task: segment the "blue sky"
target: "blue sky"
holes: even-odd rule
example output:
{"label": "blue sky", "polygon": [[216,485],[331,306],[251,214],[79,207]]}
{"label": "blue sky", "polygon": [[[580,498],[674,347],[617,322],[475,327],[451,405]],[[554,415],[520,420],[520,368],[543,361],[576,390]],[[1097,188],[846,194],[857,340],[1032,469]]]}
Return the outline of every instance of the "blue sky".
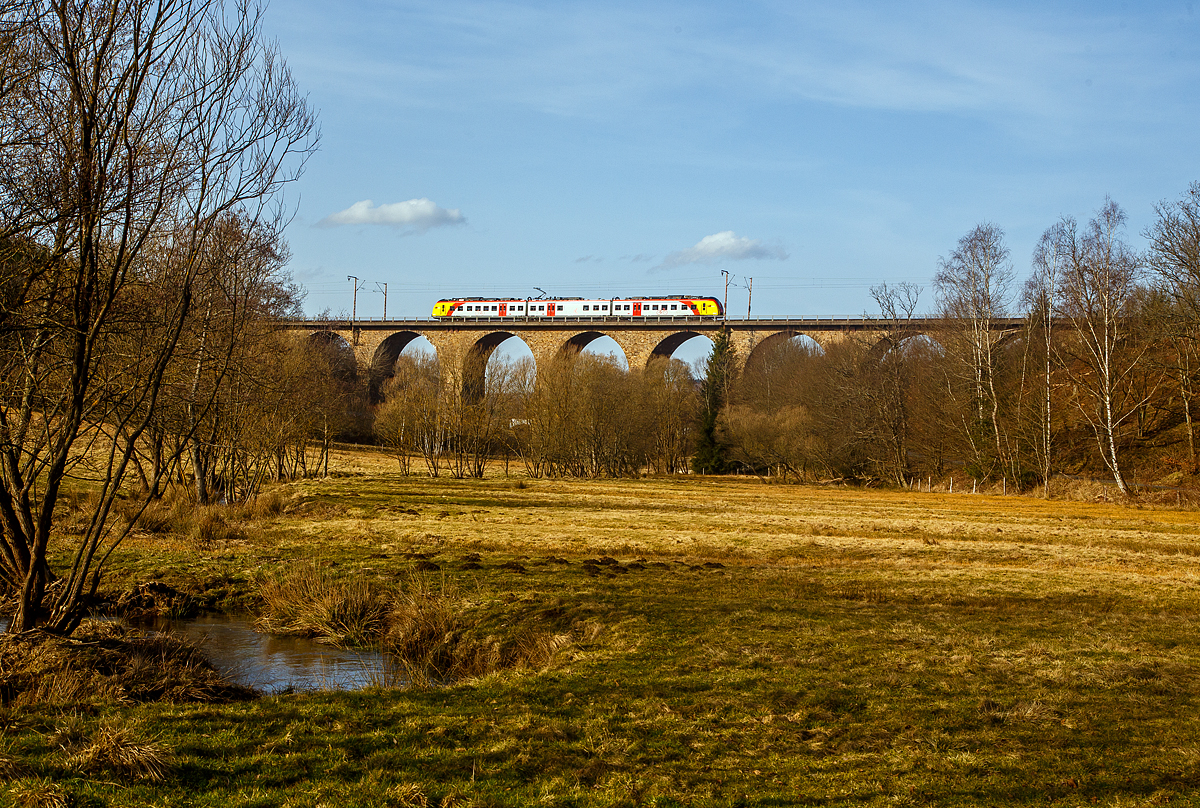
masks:
{"label": "blue sky", "polygon": [[420,2],[272,0],[266,23],[321,118],[322,146],[291,193],[297,213],[288,231],[294,277],[308,289],[307,312],[351,312],[351,274],[361,279],[357,316],[381,317],[385,282],[389,316],[427,316],[437,298],[462,295],[551,295],[722,294],[722,268],[735,276],[728,295],[731,316],[745,315],[747,278],[753,278],[754,315],[854,315],[871,311],[870,285],[907,280],[927,287],[921,301],[930,307],[936,264],[974,224],[990,220],[1004,229],[1017,272],[1025,273],[1038,235],[1064,213],[1085,221],[1110,194],[1129,214],[1129,240],[1140,248],[1156,202],[1177,197],[1200,176],[1200,3],[828,3]]}

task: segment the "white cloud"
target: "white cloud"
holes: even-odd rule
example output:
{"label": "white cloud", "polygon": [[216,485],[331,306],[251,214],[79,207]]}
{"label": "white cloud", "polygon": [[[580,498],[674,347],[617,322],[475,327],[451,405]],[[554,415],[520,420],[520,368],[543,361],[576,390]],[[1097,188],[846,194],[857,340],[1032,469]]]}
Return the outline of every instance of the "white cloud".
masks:
{"label": "white cloud", "polygon": [[671,268],[695,263],[710,264],[724,261],[755,260],[773,259],[784,260],[788,258],[788,254],[780,246],[767,246],[761,241],[738,236],[732,230],[721,232],[704,237],[693,247],[669,253],[655,269]]}
{"label": "white cloud", "polygon": [[371,200],[363,200],[342,211],[329,215],[317,225],[328,227],[344,225],[387,225],[412,232],[421,233],[435,227],[463,224],[466,220],[459,209],[448,209],[440,207],[430,199],[422,198],[375,206]]}

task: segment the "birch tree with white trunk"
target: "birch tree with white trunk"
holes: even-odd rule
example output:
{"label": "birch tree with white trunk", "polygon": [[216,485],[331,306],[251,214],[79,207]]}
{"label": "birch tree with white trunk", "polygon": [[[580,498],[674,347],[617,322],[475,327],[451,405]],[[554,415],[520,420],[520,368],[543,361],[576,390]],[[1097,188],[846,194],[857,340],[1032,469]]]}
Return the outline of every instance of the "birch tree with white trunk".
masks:
{"label": "birch tree with white trunk", "polygon": [[1092,430],[1102,458],[1122,494],[1131,493],[1122,468],[1119,441],[1121,428],[1157,388],[1152,384],[1149,390],[1134,385],[1134,372],[1150,346],[1132,339],[1128,320],[1129,310],[1142,278],[1142,262],[1122,237],[1127,216],[1117,203],[1108,198],[1081,234],[1073,231],[1070,220],[1064,220],[1059,236],[1064,254],[1070,257],[1064,265],[1055,312],[1069,321],[1073,339],[1064,343],[1065,365],[1078,391],[1075,399],[1078,409]]}

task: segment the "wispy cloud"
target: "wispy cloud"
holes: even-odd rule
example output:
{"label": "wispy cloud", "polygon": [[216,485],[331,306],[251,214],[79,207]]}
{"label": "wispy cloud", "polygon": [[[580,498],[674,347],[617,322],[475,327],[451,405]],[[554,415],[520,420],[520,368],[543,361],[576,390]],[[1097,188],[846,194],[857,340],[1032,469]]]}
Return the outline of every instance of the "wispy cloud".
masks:
{"label": "wispy cloud", "polygon": [[[721,4],[652,4],[647,8],[613,4],[553,4],[445,0],[372,8],[386,20],[369,33],[354,28],[333,39],[347,50],[339,54],[323,39],[319,53],[305,54],[321,81],[335,83],[340,91],[388,98],[417,108],[460,105],[464,97],[534,108],[551,114],[622,121],[645,116],[648,108],[670,117],[711,110],[715,92],[728,106],[797,100],[868,109],[1060,117],[1087,101],[1077,98],[1084,80],[1097,70],[1120,89],[1169,98],[1195,81],[1195,65],[1174,58],[1176,42],[1162,33],[1165,11],[1136,15],[1095,4],[1085,10],[1002,3],[957,4],[941,0],[922,0],[890,5],[851,0],[843,4],[765,3],[731,15]],[[1106,114],[1138,114],[1137,106],[1124,104]]]}
{"label": "wispy cloud", "polygon": [[330,215],[318,222],[318,226],[327,227],[346,225],[384,225],[414,233],[422,233],[432,228],[466,223],[466,219],[459,209],[448,209],[440,207],[427,197],[375,206],[371,200],[363,200],[342,211]]}
{"label": "wispy cloud", "polygon": [[669,253],[655,269],[666,269],[691,264],[711,264],[724,261],[757,260],[771,259],[776,260],[786,260],[789,256],[781,247],[765,245],[762,241],[738,236],[730,230],[706,236],[693,247]]}

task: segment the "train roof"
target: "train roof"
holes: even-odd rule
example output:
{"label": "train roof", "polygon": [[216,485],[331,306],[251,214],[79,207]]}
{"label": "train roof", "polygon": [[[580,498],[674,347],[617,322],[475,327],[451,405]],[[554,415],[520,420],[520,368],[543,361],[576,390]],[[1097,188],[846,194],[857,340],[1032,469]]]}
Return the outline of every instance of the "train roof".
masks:
{"label": "train roof", "polygon": [[524,300],[626,300],[647,299],[717,299],[712,295],[687,295],[675,294],[665,295],[647,294],[621,297],[617,296],[605,296],[583,297],[579,296],[559,297],[539,297],[497,296],[484,297],[478,296],[442,298],[438,302],[463,301]]}

